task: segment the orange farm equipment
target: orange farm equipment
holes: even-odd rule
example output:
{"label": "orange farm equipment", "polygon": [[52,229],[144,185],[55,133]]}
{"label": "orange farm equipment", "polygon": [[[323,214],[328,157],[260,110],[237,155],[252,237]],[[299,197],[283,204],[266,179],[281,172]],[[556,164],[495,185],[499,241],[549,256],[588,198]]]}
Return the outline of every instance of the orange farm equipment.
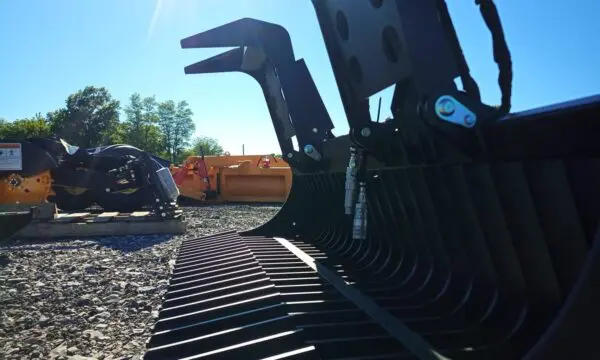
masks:
{"label": "orange farm equipment", "polygon": [[270,155],[226,155],[206,156],[191,156],[186,159],[182,166],[171,166],[171,172],[182,197],[202,201],[225,202],[274,202],[281,203],[285,202],[291,187],[292,175],[291,169],[287,163],[282,160]]}

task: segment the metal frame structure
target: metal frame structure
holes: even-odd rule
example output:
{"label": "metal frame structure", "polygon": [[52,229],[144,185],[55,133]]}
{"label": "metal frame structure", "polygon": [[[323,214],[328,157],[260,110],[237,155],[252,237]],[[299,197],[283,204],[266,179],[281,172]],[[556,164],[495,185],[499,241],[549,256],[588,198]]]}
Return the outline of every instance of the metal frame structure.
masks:
{"label": "metal frame structure", "polygon": [[[490,0],[475,1],[493,38],[493,54],[500,71],[501,104],[496,107],[481,103],[477,85],[471,76],[444,0],[312,0],[350,127],[349,135],[335,137],[313,129],[332,129],[313,84],[307,87],[310,98],[295,90],[311,79],[302,61],[295,61],[288,33],[279,26],[247,18],[182,41],[183,47],[236,46],[240,48],[186,68],[187,73],[241,71],[251,74],[262,86],[281,147],[295,173],[287,203],[272,220],[255,229],[238,234],[222,234],[185,243],[174,274],[173,289],[195,299],[203,298],[184,284],[190,277],[206,283],[196,263],[209,259],[202,251],[227,257],[227,250],[243,252],[264,277],[261,281],[279,284],[281,273],[273,266],[289,264],[289,277],[310,288],[300,280],[310,268],[328,290],[309,295],[315,304],[302,306],[288,299],[305,299],[308,295],[279,288],[274,292],[244,284],[272,301],[256,309],[238,292],[235,304],[219,305],[219,316],[247,326],[270,331],[292,328],[276,347],[261,346],[272,338],[239,344],[239,348],[262,358],[271,353],[300,354],[305,358],[510,359],[599,358],[600,348],[591,330],[600,318],[600,290],[593,282],[600,277],[600,243],[598,236],[600,183],[599,96],[510,115],[512,63],[495,4]],[[147,358],[219,354],[220,358],[236,358],[235,349],[201,342],[209,332],[208,320],[186,319],[187,311],[203,312],[198,302],[187,302],[175,293],[166,295],[174,306],[163,309]],[[371,121],[367,97],[395,84],[391,121],[380,123]],[[244,315],[277,307],[281,321],[244,320]],[[288,139],[296,133],[302,146],[313,145],[319,156],[292,151]],[[345,311],[363,322],[347,322],[338,314]],[[310,117],[300,109],[315,108],[319,116]],[[285,313],[299,307],[305,311],[285,318]],[[332,269],[343,269],[345,280],[333,274]],[[453,82],[457,76],[463,81],[460,91]],[[222,277],[232,270],[223,263]]]}
{"label": "metal frame structure", "polygon": [[[197,74],[234,71],[246,73],[254,78],[262,88],[282,152],[291,166],[308,171],[323,167],[321,160],[322,144],[333,137],[331,133],[333,125],[304,61],[295,59],[288,32],[281,26],[249,18],[245,18],[186,38],[181,41],[182,48],[199,48],[240,46],[237,48],[186,67],[185,74]],[[296,135],[299,148],[295,149],[293,139]]]}

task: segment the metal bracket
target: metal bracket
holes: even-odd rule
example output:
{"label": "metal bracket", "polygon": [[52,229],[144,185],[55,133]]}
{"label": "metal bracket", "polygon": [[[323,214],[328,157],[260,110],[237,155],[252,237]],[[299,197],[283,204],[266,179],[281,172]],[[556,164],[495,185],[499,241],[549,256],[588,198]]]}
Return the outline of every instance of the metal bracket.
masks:
{"label": "metal bracket", "polygon": [[440,119],[463,127],[470,128],[474,127],[477,121],[477,115],[453,97],[448,95],[446,95],[438,98],[435,104],[435,110],[436,114]]}
{"label": "metal bracket", "polygon": [[[474,127],[476,122],[481,119],[480,106],[473,106],[468,102],[456,102],[453,114],[422,112],[422,107],[438,107],[428,103],[437,99],[437,94],[455,95],[458,91],[454,80],[460,77],[466,88],[465,96],[480,104],[477,85],[471,77],[446,6],[444,0],[405,1],[401,0],[369,1],[312,0],[317,16],[350,127],[350,134],[355,144],[379,160],[389,164],[402,160],[403,136],[395,136],[404,133],[409,137],[435,140],[436,133],[429,134],[427,128],[420,125],[423,121],[430,122],[432,114],[435,119],[469,128]],[[396,86],[391,110],[393,114],[392,125],[372,122],[369,110],[368,98],[392,85]],[[468,132],[459,136],[471,136]]]}
{"label": "metal bracket", "polygon": [[[330,133],[334,127],[305,63],[302,59],[296,61],[294,55],[289,35],[285,29],[278,25],[249,18],[245,18],[181,40],[182,48],[226,47],[239,46],[238,48],[188,66],[184,69],[186,74],[226,72],[243,72],[253,77],[261,86],[284,157],[291,166],[306,168],[321,160],[322,143],[334,136]],[[300,149],[295,151],[292,140],[293,135],[297,137]]]}
{"label": "metal bracket", "polygon": [[[411,2],[394,0],[386,1],[354,1],[312,0],[322,32],[351,128],[360,129],[369,122],[370,118],[358,118],[352,112],[357,110],[357,104],[387,87],[410,79],[410,86],[419,94],[424,95],[436,90],[455,86],[453,81],[459,74],[443,28],[439,20],[437,0],[426,0]],[[416,115],[416,103],[412,110]]]}

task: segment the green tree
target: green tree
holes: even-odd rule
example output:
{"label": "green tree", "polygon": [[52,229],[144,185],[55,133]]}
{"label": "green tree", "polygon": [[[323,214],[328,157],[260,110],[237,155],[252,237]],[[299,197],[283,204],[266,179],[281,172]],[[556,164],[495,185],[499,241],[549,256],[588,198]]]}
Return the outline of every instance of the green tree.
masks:
{"label": "green tree", "polygon": [[199,155],[202,153],[205,155],[221,155],[225,152],[217,139],[211,137],[205,136],[199,136],[194,139],[192,149],[193,155]]}
{"label": "green tree", "polygon": [[104,87],[87,86],[82,90],[70,95],[66,101],[66,107],[47,114],[47,118],[51,125],[52,132],[77,146],[84,147],[91,147],[109,144],[115,133],[118,129],[120,104],[118,100],[113,99],[109,91]]}
{"label": "green tree", "polygon": [[176,162],[182,158],[183,152],[189,145],[189,141],[192,135],[195,130],[195,126],[192,118],[193,114],[186,101],[182,101],[176,104],[171,100],[160,103],[158,106],[158,125],[162,133],[164,148],[167,155],[171,161]]}
{"label": "green tree", "polygon": [[144,123],[142,99],[139,93],[133,93],[129,99],[129,104],[125,105],[124,112],[126,117],[125,124],[126,137],[128,144],[139,147],[142,142],[142,135],[141,130]]}
{"label": "green tree", "polygon": [[155,96],[143,98],[139,93],[135,93],[129,97],[129,102],[124,111],[126,117],[124,125],[126,134],[125,138],[127,143],[131,145],[150,152],[157,153],[163,151],[162,136],[158,123],[157,102]]}
{"label": "green tree", "polygon": [[178,163],[188,156],[199,154],[201,147],[206,155],[223,154],[223,149],[216,139],[203,136],[190,141],[195,129],[192,112],[187,101],[176,102],[172,100],[157,102],[155,96],[143,97],[138,93],[132,94],[123,110],[124,120],[120,121],[120,102],[112,97],[109,91],[104,87],[88,86],[68,96],[64,107],[48,113],[44,116],[37,114],[33,117],[10,122],[0,117],[0,138],[12,137],[16,139],[56,135],[77,146],[86,147],[124,143],[132,145]]}
{"label": "green tree", "polygon": [[192,148],[186,148],[179,153],[178,157],[173,160],[174,163],[177,164],[182,164],[185,160],[187,157],[197,155],[193,150]]}
{"label": "green tree", "polygon": [[9,138],[19,140],[34,137],[43,137],[50,136],[52,133],[49,125],[45,118],[41,113],[37,113],[31,118],[18,119],[12,122],[7,121],[4,119],[0,119],[0,139],[4,139]]}
{"label": "green tree", "polygon": [[163,150],[171,161],[175,161],[173,154],[174,154],[174,141],[176,108],[176,104],[173,100],[170,100],[159,103],[157,112],[158,116],[158,125],[160,129],[163,139]]}
{"label": "green tree", "polygon": [[175,115],[175,121],[173,129],[173,150],[172,154],[173,158],[177,158],[184,149],[189,145],[189,141],[195,129],[195,125],[192,118],[193,114],[187,101],[180,101],[177,105]]}
{"label": "green tree", "polygon": [[144,127],[142,131],[144,135],[144,143],[149,152],[156,152],[156,153],[164,151],[164,146],[162,136],[162,134],[158,125],[158,115],[157,110],[158,104],[154,95],[151,97],[146,97],[143,101],[144,114],[146,126]]}
{"label": "green tree", "polygon": [[224,154],[223,148],[220,144],[217,139],[211,137],[205,136],[200,136],[192,139],[192,146],[181,150],[177,155],[172,161],[178,164],[180,164],[189,156],[212,155],[220,155]]}
{"label": "green tree", "polygon": [[106,143],[102,145],[121,144],[128,144],[128,138],[127,140],[128,132],[128,126],[124,123],[120,122],[116,124],[115,129],[111,133],[106,135]]}
{"label": "green tree", "polygon": [[6,134],[7,132],[8,134],[10,123],[4,118],[0,118],[0,139],[3,139],[7,137]]}

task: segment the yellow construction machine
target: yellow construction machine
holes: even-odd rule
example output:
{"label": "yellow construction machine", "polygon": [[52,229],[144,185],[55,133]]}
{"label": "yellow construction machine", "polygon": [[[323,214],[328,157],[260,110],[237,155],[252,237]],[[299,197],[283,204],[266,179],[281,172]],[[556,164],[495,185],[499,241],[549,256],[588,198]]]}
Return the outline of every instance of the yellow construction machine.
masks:
{"label": "yellow construction machine", "polygon": [[291,187],[292,177],[291,169],[286,162],[271,155],[232,155],[227,152],[223,155],[201,156],[189,156],[180,167],[171,165],[171,173],[182,197],[199,201],[222,202],[274,202],[281,203],[285,202]]}

